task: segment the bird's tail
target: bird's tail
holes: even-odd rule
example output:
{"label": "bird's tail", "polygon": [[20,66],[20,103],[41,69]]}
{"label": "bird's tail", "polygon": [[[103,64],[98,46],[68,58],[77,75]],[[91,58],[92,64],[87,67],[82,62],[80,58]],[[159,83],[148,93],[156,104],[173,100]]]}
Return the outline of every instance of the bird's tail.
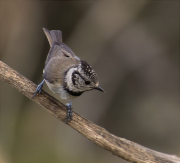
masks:
{"label": "bird's tail", "polygon": [[60,30],[53,30],[49,31],[48,29],[44,28],[43,29],[43,30],[49,42],[51,48],[53,43],[53,42],[62,43],[62,34]]}

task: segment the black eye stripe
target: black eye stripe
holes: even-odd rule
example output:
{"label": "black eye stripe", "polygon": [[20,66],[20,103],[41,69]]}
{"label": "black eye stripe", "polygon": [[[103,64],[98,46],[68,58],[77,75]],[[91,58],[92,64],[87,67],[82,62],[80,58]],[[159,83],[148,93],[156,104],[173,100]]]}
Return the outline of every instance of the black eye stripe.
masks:
{"label": "black eye stripe", "polygon": [[76,76],[74,75],[79,75],[85,82],[86,85],[89,85],[90,83],[90,81],[85,80],[85,79],[78,71],[74,71],[72,75],[72,81],[75,87],[76,85]]}
{"label": "black eye stripe", "polygon": [[85,84],[88,85],[90,84],[90,81],[85,81]]}
{"label": "black eye stripe", "polygon": [[74,71],[72,75],[72,81],[75,87],[76,83],[76,77],[77,71]]}

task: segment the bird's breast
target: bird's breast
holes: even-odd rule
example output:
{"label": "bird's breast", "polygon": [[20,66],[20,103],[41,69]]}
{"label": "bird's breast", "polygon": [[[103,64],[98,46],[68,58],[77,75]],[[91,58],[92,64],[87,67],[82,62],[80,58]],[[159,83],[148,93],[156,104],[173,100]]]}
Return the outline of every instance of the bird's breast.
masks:
{"label": "bird's breast", "polygon": [[71,91],[63,87],[65,86],[58,83],[53,84],[55,83],[51,83],[46,80],[45,80],[47,85],[52,92],[59,95],[61,99],[73,99],[77,97],[83,93],[78,94]]}
{"label": "bird's breast", "polygon": [[70,94],[66,94],[68,93],[64,90],[63,85],[57,83],[53,84],[55,83],[50,83],[46,80],[45,80],[47,85],[52,92],[59,95],[61,98],[62,99],[69,99],[73,98],[68,95]]}

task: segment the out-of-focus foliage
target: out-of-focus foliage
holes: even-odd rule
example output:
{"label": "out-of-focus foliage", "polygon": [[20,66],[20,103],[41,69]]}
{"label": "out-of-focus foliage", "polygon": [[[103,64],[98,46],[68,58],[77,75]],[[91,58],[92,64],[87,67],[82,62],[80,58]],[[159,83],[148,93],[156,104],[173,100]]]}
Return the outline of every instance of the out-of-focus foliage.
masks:
{"label": "out-of-focus foliage", "polygon": [[[51,29],[60,29],[63,34],[63,40],[74,52],[80,58],[89,62],[98,74],[101,87],[107,92],[105,93],[94,91],[87,92],[73,101],[74,110],[84,117],[105,128],[112,133],[118,136],[128,139],[155,150],[176,155],[180,154],[179,133],[180,126],[179,93],[178,67],[179,61],[179,1],[115,1],[111,2],[105,1],[54,2],[38,1],[1,1],[1,60],[31,80],[38,84],[42,81],[42,72],[49,47],[47,40],[42,30],[42,26]],[[1,140],[0,153],[1,162],[6,163],[22,162],[23,163],[61,163],[106,163],[127,162],[98,147],[78,133],[58,120],[39,106],[26,98],[8,85],[1,82]],[[59,99],[59,97],[55,95],[44,85],[44,89],[52,95]],[[64,103],[68,102],[60,99]]]}

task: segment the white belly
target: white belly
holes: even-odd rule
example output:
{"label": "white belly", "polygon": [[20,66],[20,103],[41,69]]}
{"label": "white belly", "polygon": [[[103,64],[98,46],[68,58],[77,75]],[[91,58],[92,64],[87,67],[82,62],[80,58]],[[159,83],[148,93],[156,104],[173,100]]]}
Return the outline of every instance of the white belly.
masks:
{"label": "white belly", "polygon": [[52,84],[45,80],[47,85],[52,92],[53,90],[53,93],[58,94],[61,98],[62,99],[72,99],[76,97],[74,96],[69,95],[65,90],[64,90],[62,85],[58,84]]}

